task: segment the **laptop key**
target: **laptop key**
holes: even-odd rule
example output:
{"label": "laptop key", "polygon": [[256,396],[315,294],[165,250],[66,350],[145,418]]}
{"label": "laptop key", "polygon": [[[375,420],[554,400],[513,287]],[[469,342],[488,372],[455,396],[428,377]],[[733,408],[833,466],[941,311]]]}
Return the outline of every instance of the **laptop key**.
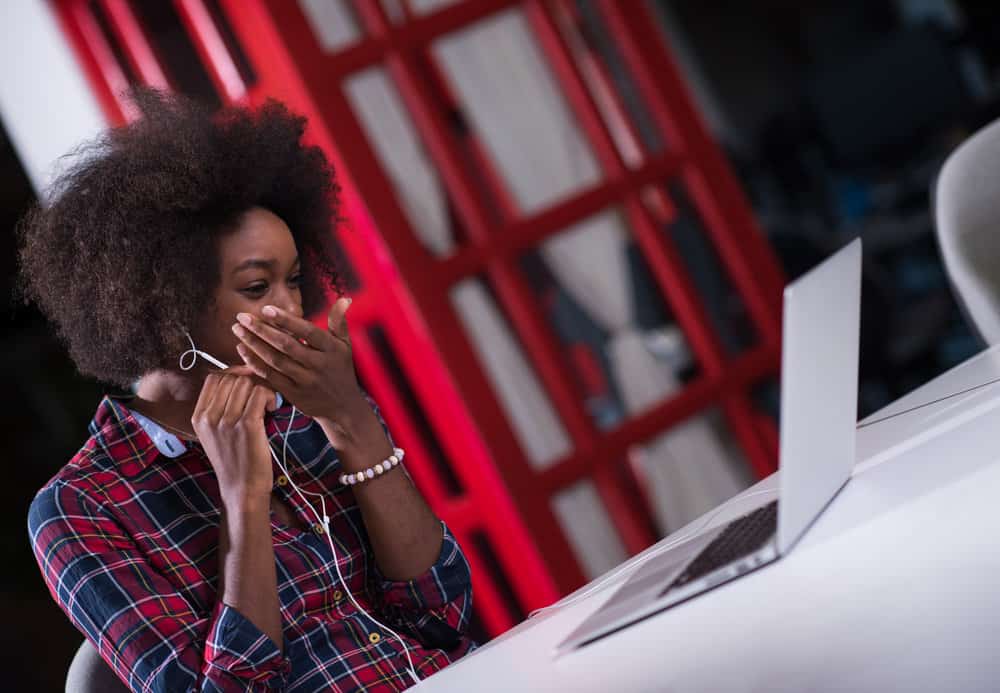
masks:
{"label": "laptop key", "polygon": [[689,563],[683,572],[662,592],[660,596],[677,587],[682,586],[757,550],[777,531],[777,499],[764,506],[733,521]]}

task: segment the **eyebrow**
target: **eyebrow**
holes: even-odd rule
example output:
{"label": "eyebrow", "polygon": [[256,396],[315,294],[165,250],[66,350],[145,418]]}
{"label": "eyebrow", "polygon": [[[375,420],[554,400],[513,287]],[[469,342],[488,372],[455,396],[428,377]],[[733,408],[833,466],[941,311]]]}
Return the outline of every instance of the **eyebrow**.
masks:
{"label": "eyebrow", "polygon": [[[241,263],[233,270],[232,275],[247,269],[256,268],[269,270],[277,263],[277,259],[267,259],[251,258]],[[292,266],[294,267],[300,263],[300,259],[297,255]]]}

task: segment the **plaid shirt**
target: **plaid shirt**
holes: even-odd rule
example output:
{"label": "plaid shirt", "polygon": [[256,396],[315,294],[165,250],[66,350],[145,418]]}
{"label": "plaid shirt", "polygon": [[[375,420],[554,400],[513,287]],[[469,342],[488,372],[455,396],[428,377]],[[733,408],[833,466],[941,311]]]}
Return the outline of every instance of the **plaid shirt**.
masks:
{"label": "plaid shirt", "polygon": [[[330,524],[345,585],[338,582],[329,545],[312,515],[275,468],[276,491],[313,532],[284,525],[271,516],[284,640],[283,651],[240,612],[218,600],[220,496],[215,474],[200,444],[183,442],[108,396],[103,398],[89,427],[91,437],[76,455],[36,496],[29,512],[29,529],[35,555],[52,596],[123,681],[136,691],[242,691],[246,690],[347,691],[397,691],[412,684],[401,644],[351,604],[347,591],[367,610],[401,634],[409,646],[415,668],[423,679],[476,647],[465,634],[471,613],[470,570],[457,542],[442,522],[444,538],[439,558],[427,572],[409,581],[391,581],[380,575],[353,492],[339,484],[340,461],[316,421],[298,412],[288,439],[287,470],[302,489],[326,494]],[[278,452],[292,412],[290,403],[266,416],[266,432]]]}

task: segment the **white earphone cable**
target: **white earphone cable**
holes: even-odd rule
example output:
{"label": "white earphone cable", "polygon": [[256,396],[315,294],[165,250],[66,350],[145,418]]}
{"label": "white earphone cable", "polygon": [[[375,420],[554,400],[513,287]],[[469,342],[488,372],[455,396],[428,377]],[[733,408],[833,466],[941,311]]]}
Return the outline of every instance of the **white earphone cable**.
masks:
{"label": "white earphone cable", "polygon": [[[656,548],[635,562],[623,564],[577,595],[531,611],[528,615],[529,619],[545,611],[568,606],[597,592],[624,573],[632,574],[651,559],[699,534],[708,524],[733,502],[760,495],[773,494],[774,490],[762,490],[742,495],[738,495],[721,505],[694,529]],[[408,661],[408,672],[418,685],[421,681],[414,668],[408,647],[398,633],[375,618],[358,604],[346,583],[340,570],[335,546],[329,528],[330,519],[327,514],[324,494],[301,490],[295,483],[283,462],[279,460],[269,442],[269,450],[275,462],[287,479],[294,490],[324,528],[324,533],[332,553],[337,576],[352,604],[378,626],[392,634],[402,645]],[[199,355],[220,369],[228,369],[227,365],[203,351],[197,349],[190,334],[185,331],[185,335],[192,347],[181,354],[179,362],[180,368],[186,371],[193,368]],[[999,378],[986,382],[857,426],[859,430],[959,395],[997,383]],[[293,404],[292,413],[283,440],[282,459],[287,461],[288,436],[297,411]],[[319,498],[322,517],[307,499],[306,495]],[[185,365],[185,358],[190,355],[190,361]]]}
{"label": "white earphone cable", "polygon": [[[282,460],[279,460],[269,440],[268,449],[275,462],[303,503],[309,509],[324,528],[324,533],[333,556],[333,562],[338,579],[353,606],[379,627],[392,634],[402,646],[408,662],[407,671],[417,685],[421,684],[421,680],[415,669],[407,644],[397,632],[374,617],[358,603],[342,575],[337,558],[337,553],[329,527],[330,518],[327,514],[324,494],[301,490],[294,481],[286,466],[288,439],[297,410],[293,404],[291,416],[283,438]],[[224,371],[229,366],[196,347],[189,333],[184,332],[192,346],[180,356],[179,364],[182,370],[191,370],[200,356]],[[306,495],[319,498],[322,516],[316,510],[312,503],[307,500]],[[191,356],[190,360],[185,366],[185,358]]]}
{"label": "white earphone cable", "polygon": [[[329,527],[329,518],[326,512],[325,498],[323,494],[301,490],[295,483],[284,464],[278,458],[273,448],[269,447],[272,457],[277,465],[288,480],[290,485],[324,528],[324,533],[333,556],[333,562],[338,578],[353,606],[359,611],[367,616],[376,625],[392,634],[402,646],[408,662],[408,672],[416,684],[420,684],[421,680],[415,670],[408,646],[401,636],[397,632],[380,621],[359,605],[342,575],[337,557],[337,553]],[[285,433],[282,456],[286,460],[288,438],[297,409],[293,405],[292,413]],[[314,506],[306,500],[306,495],[318,497],[321,504],[322,518],[317,512]]]}
{"label": "white earphone cable", "polygon": [[[200,356],[219,368],[224,370],[230,367],[228,365],[216,359],[209,354],[203,351],[197,349],[190,334],[185,331],[184,333],[191,345],[190,349],[182,353],[179,360],[179,365],[182,370],[186,371],[190,370],[195,366],[198,356]],[[192,356],[186,366],[185,359],[188,355]]]}

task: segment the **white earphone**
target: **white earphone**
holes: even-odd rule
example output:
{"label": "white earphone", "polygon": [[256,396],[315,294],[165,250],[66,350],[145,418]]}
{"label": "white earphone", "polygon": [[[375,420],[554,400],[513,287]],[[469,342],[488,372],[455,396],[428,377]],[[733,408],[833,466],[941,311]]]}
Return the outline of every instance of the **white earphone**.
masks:
{"label": "white earphone", "polygon": [[[191,370],[195,366],[198,356],[200,356],[219,368],[224,370],[230,367],[206,352],[197,349],[191,336],[186,330],[184,333],[191,345],[190,349],[182,353],[179,360],[179,367],[185,371]],[[190,360],[185,366],[185,358],[189,355],[191,356]]]}

